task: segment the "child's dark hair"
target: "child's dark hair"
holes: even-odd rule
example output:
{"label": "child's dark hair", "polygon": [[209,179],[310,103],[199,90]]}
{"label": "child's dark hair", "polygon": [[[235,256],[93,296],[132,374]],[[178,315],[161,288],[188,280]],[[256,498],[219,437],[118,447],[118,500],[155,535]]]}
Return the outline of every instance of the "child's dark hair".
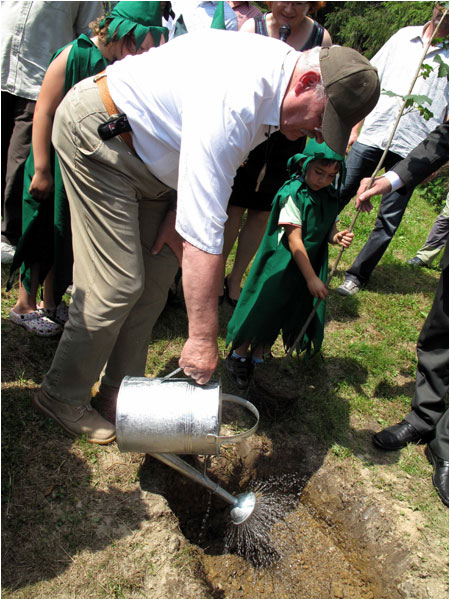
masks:
{"label": "child's dark hair", "polygon": [[319,165],[326,167],[330,166],[334,166],[337,168],[337,172],[339,172],[341,168],[342,164],[340,161],[338,161],[331,159],[323,158],[319,158],[314,160],[321,164]]}
{"label": "child's dark hair", "polygon": [[[334,159],[320,158],[316,158],[318,159],[314,159],[310,162],[317,162],[322,166],[336,166],[337,170],[337,172],[340,172],[342,164],[340,161],[332,160]],[[306,157],[301,160],[298,162],[300,168],[302,167],[307,157]]]}

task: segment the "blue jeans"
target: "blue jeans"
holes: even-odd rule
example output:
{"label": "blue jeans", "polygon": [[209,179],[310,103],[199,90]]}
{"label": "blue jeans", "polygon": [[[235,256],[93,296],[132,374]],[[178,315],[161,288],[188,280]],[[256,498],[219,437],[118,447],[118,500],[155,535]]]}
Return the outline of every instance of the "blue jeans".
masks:
{"label": "blue jeans", "polygon": [[[381,202],[375,225],[365,245],[359,253],[351,267],[346,271],[346,278],[351,280],[361,285],[366,285],[373,271],[380,260],[399,226],[405,210],[413,191],[402,188],[397,191],[383,196]],[[356,193],[362,178],[371,176],[382,156],[383,150],[355,142],[350,151],[346,163],[347,172],[345,184],[341,190],[340,199],[341,207],[345,206]],[[388,151],[384,164],[385,171],[390,170],[402,157],[392,152]]]}

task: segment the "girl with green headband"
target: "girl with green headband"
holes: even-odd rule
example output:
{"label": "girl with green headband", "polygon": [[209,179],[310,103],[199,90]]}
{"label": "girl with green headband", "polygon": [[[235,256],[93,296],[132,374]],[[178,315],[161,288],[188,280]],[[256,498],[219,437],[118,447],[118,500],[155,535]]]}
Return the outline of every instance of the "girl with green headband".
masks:
{"label": "girl with green headband", "polygon": [[[8,290],[14,282],[17,270],[20,266],[20,279],[18,301],[9,314],[13,322],[38,335],[47,337],[61,333],[62,327],[68,316],[66,304],[61,301],[63,294],[72,281],[73,258],[69,208],[57,159],[51,144],[51,134],[54,115],[58,106],[68,90],[81,80],[104,70],[107,65],[128,55],[145,52],[167,38],[167,29],[161,26],[161,2],[140,2],[124,1],[117,4],[111,13],[91,24],[93,38],[82,35],[55,53],[45,76],[37,102],[33,122],[32,149],[26,164],[24,179],[22,233],[11,268],[8,284]],[[36,301],[38,290],[43,283],[42,302],[38,308]]]}
{"label": "girl with green headband", "polygon": [[[336,222],[339,210],[338,193],[332,183],[340,172],[340,181],[345,177],[344,157],[334,152],[325,144],[310,140],[303,154],[297,154],[289,160],[288,167],[291,177],[281,188],[275,198],[266,231],[233,315],[228,326],[227,343],[232,343],[232,349],[226,360],[227,371],[238,387],[243,389],[248,386],[255,364],[264,362],[264,354],[269,351],[281,330],[285,348],[292,346],[313,308],[315,299],[325,299],[328,293],[325,285],[328,269],[328,243],[338,244],[346,248],[351,244],[354,234],[346,230],[338,232]],[[324,333],[325,305],[322,301],[304,337],[299,343],[297,351],[307,350],[310,355],[312,346],[316,354],[320,349]],[[252,353],[247,355],[251,345]]]}

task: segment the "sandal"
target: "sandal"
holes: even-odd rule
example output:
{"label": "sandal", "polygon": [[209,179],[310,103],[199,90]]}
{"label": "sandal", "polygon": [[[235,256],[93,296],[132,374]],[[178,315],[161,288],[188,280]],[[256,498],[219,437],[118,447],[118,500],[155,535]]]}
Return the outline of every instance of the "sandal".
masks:
{"label": "sandal", "polygon": [[42,337],[51,337],[59,334],[63,331],[61,326],[42,314],[39,310],[24,314],[20,314],[11,309],[10,312],[10,318],[13,323],[23,327],[29,332]]}

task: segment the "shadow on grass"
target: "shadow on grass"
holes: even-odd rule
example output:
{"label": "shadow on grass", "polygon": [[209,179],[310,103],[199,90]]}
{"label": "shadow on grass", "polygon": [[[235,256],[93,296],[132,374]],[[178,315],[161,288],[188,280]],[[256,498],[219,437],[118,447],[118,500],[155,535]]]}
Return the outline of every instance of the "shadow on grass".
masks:
{"label": "shadow on grass", "polygon": [[49,368],[59,341],[59,337],[51,338],[43,338],[30,333],[6,319],[2,319],[1,323],[2,333],[2,340],[1,344],[2,352],[1,364],[2,372],[2,383],[13,382],[19,380],[29,380],[40,383],[44,374]]}
{"label": "shadow on grass", "polygon": [[379,382],[376,387],[374,391],[374,395],[381,398],[392,399],[404,396],[411,398],[413,397],[415,389],[415,381],[413,380],[406,382],[401,385],[394,385],[390,382],[385,380]]}
{"label": "shadow on grass", "polygon": [[407,264],[389,263],[381,263],[376,268],[367,286],[367,290],[376,292],[382,294],[394,294],[409,295],[415,293],[419,293],[434,294],[437,286],[439,272],[432,270],[418,268]]}
{"label": "shadow on grass", "polygon": [[[122,490],[112,484],[100,490],[89,465],[95,463],[104,449],[79,440],[75,442],[48,418],[33,411],[31,404],[33,389],[16,386],[2,390],[2,585],[11,592],[27,585],[57,577],[70,567],[76,556],[84,550],[99,551],[138,528],[146,516],[146,510],[135,490]],[[113,477],[114,465],[110,465],[109,476]]]}

